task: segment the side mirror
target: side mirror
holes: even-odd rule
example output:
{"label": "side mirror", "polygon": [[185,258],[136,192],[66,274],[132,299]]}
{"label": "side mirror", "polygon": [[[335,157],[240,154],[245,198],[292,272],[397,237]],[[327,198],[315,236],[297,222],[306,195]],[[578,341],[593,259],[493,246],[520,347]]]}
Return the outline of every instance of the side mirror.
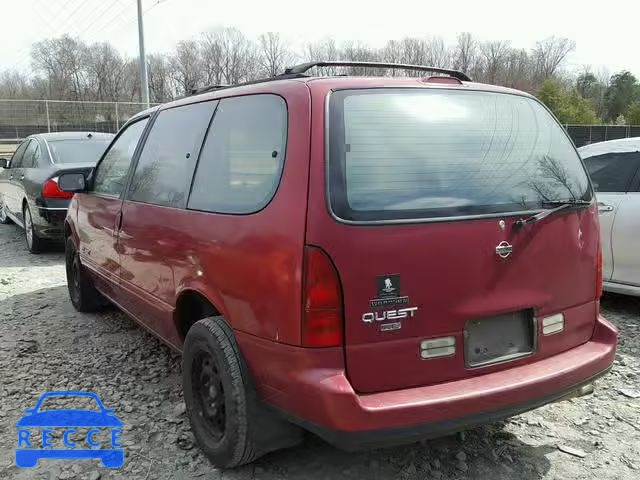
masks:
{"label": "side mirror", "polygon": [[4,158],[0,158],[0,167],[5,169],[9,168],[10,163],[10,159]]}
{"label": "side mirror", "polygon": [[84,174],[80,173],[64,173],[59,176],[58,181],[58,186],[62,191],[74,193],[77,192],[82,192],[86,190],[86,182]]}

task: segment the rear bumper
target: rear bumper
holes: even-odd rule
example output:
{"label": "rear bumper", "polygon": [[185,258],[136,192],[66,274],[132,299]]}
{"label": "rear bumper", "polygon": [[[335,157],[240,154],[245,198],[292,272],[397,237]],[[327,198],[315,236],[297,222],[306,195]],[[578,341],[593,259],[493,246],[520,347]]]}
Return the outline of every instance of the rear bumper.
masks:
{"label": "rear bumper", "polygon": [[34,226],[39,236],[45,238],[55,240],[64,238],[64,223],[67,212],[67,207],[59,207],[53,208],[38,206],[37,209],[37,213],[34,211],[33,218]]}
{"label": "rear bumper", "polygon": [[614,326],[600,317],[589,342],[560,354],[533,363],[475,377],[434,385],[370,394],[359,394],[352,389],[344,370],[342,349],[306,349],[281,345],[257,339],[239,332],[237,338],[264,400],[295,422],[319,435],[331,443],[346,449],[354,449],[410,442],[423,438],[438,436],[520,413],[559,399],[606,372],[614,361],[618,332]]}

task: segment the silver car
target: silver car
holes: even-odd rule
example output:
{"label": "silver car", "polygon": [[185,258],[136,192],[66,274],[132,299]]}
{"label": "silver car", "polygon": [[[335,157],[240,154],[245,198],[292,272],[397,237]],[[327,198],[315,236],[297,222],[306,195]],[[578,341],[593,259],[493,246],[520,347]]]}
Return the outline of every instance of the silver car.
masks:
{"label": "silver car", "polygon": [[603,258],[603,278],[605,291],[640,296],[640,137],[615,140],[591,144],[578,149],[590,174],[597,193],[600,221]]}

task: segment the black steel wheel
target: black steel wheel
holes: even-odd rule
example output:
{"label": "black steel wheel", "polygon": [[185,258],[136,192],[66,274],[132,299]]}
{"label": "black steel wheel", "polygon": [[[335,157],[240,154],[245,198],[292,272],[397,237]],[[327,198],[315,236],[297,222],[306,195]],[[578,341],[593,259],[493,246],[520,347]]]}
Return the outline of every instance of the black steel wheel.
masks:
{"label": "black steel wheel", "polygon": [[66,241],[65,246],[65,264],[67,283],[70,299],[75,309],[81,312],[87,312],[94,311],[108,304],[108,302],[102,294],[94,287],[83,268],[73,240],[69,237]]}
{"label": "black steel wheel", "polygon": [[226,422],[225,401],[224,388],[218,368],[209,354],[199,351],[194,360],[192,374],[192,379],[194,391],[194,411],[198,417],[204,421],[212,437],[218,441],[222,439],[225,432]]}
{"label": "black steel wheel", "polygon": [[188,331],[183,348],[183,387],[187,413],[197,443],[212,463],[219,468],[231,468],[251,462],[267,452],[296,445],[302,441],[302,431],[296,426],[282,419],[262,404],[258,397],[248,370],[232,330],[221,316],[199,319]]}

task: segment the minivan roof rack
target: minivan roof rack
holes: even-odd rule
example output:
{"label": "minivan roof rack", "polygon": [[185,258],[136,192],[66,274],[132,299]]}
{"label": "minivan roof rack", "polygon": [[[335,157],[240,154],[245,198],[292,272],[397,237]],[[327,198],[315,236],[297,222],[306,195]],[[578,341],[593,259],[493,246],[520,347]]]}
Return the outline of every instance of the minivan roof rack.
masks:
{"label": "minivan roof rack", "polygon": [[350,61],[316,61],[299,64],[285,69],[284,75],[301,75],[314,67],[331,67],[335,66],[379,68],[411,70],[416,71],[422,71],[434,73],[445,74],[462,81],[471,81],[471,78],[463,72],[456,70],[437,67],[409,64],[374,62]]}

